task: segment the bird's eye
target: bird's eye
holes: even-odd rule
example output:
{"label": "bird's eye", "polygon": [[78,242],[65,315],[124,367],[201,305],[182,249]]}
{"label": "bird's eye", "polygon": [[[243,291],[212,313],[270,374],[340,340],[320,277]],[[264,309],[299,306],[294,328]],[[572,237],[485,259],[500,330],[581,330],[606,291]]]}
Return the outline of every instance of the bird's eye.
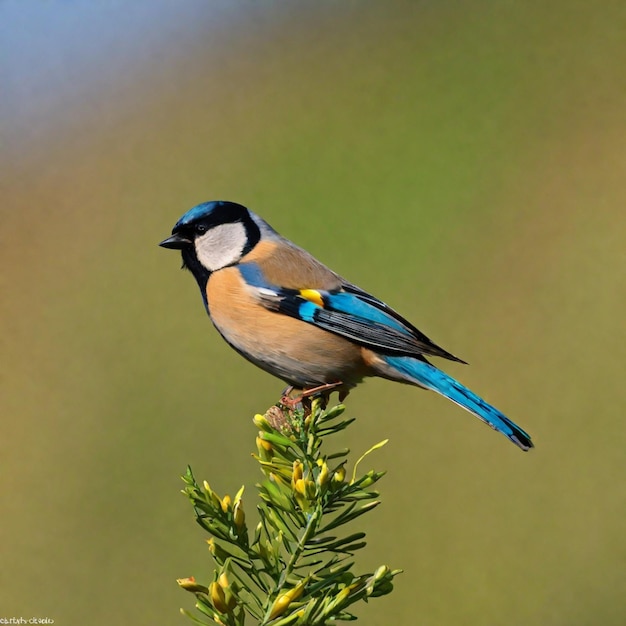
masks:
{"label": "bird's eye", "polygon": [[195,229],[197,234],[201,234],[205,233],[208,229],[206,225],[202,224],[199,224],[195,226]]}

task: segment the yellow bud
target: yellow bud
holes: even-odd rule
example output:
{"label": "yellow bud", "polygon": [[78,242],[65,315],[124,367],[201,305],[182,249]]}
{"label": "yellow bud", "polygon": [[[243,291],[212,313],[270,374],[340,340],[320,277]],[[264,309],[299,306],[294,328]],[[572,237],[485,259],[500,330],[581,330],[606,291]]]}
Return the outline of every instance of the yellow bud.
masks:
{"label": "yellow bud", "polygon": [[279,616],[283,614],[288,607],[292,600],[287,599],[286,594],[283,594],[275,601],[273,605],[269,616],[269,620],[272,620]]}
{"label": "yellow bud", "polygon": [[342,464],[333,474],[332,480],[335,482],[339,482],[340,483],[344,482],[346,473],[345,468]]}
{"label": "yellow bud", "polygon": [[329,469],[326,462],[322,462],[320,471],[317,478],[317,483],[321,486],[325,485],[328,481],[329,473]]}
{"label": "yellow bud", "polygon": [[228,613],[230,610],[226,601],[224,589],[222,587],[218,582],[212,582],[209,587],[209,591],[212,603],[216,610],[221,613]]}
{"label": "yellow bud", "polygon": [[294,487],[295,491],[301,495],[306,497],[307,493],[306,492],[306,481],[301,478],[297,480],[296,479]]}
{"label": "yellow bud", "polygon": [[283,614],[292,602],[298,599],[302,595],[305,584],[305,580],[297,585],[295,587],[280,595],[274,603],[268,619],[271,620]]}
{"label": "yellow bud", "polygon": [[237,504],[241,499],[245,489],[245,486],[242,486],[238,491],[235,496],[234,503]]}
{"label": "yellow bud", "polygon": [[304,590],[306,580],[298,583],[295,587],[287,592],[287,595],[290,595],[292,601],[298,600],[301,596]]}
{"label": "yellow bud", "polygon": [[271,426],[265,416],[260,414],[256,414],[253,419],[254,424],[259,428],[263,430],[267,430],[271,429]]}
{"label": "yellow bud", "polygon": [[335,598],[335,602],[339,603],[346,599],[350,594],[351,590],[350,587],[346,587],[340,591]]}
{"label": "yellow bud", "polygon": [[303,465],[301,461],[297,460],[293,462],[293,472],[292,476],[293,484],[294,484],[300,479],[303,477]]}
{"label": "yellow bud", "polygon": [[233,517],[235,525],[241,531],[245,524],[245,514],[243,508],[242,500],[240,498],[236,503],[233,509]]}
{"label": "yellow bud", "polygon": [[204,490],[208,493],[206,494],[210,494],[212,490],[211,489],[209,483],[205,480],[204,480],[203,484]]}
{"label": "yellow bud", "polygon": [[256,440],[256,444],[259,451],[271,452],[273,448],[271,443],[268,441],[259,436],[257,436]]}
{"label": "yellow bud", "polygon": [[227,608],[227,612],[232,611],[236,607],[237,603],[237,599],[230,587],[230,583],[227,576],[226,572],[222,572],[218,578],[218,582],[219,586],[223,589],[225,602]]}
{"label": "yellow bud", "polygon": [[231,500],[230,495],[226,494],[221,501],[221,506],[223,513],[227,513],[231,506],[232,501]]}

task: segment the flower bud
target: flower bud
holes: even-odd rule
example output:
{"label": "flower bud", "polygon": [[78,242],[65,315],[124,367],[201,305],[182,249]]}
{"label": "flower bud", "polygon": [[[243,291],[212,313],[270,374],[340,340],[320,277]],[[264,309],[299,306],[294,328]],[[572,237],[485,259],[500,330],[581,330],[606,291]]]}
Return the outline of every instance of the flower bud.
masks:
{"label": "flower bud", "polygon": [[303,477],[303,465],[301,461],[297,460],[293,462],[293,468],[292,479],[294,486],[297,481]]}
{"label": "flower bud", "polygon": [[269,616],[269,620],[272,620],[281,615],[282,615],[292,602],[300,598],[304,590],[305,582],[304,580],[293,588],[282,594],[277,598],[273,605]]}
{"label": "flower bud", "polygon": [[228,511],[231,507],[232,502],[230,496],[227,494],[222,498],[221,503],[222,512],[227,513]]}
{"label": "flower bud", "polygon": [[209,592],[213,605],[218,612],[223,613],[228,613],[230,610],[227,603],[224,590],[220,584],[216,581],[210,584],[209,588]]}
{"label": "flower bud", "polygon": [[243,508],[242,500],[240,498],[235,504],[233,508],[233,517],[235,525],[240,532],[245,526],[245,514]]}
{"label": "flower bud", "polygon": [[265,416],[260,414],[256,414],[253,419],[254,424],[259,428],[264,431],[271,430],[271,426]]}
{"label": "flower bud", "polygon": [[296,492],[302,496],[306,497],[306,481],[301,478],[295,481],[295,483],[294,488]]}
{"label": "flower bud", "polygon": [[259,451],[260,452],[264,451],[267,452],[271,452],[273,448],[271,442],[268,441],[260,436],[257,436],[256,440],[256,444]]}
{"label": "flower bud", "polygon": [[344,601],[350,594],[352,590],[350,587],[344,587],[335,597],[335,602],[338,604]]}
{"label": "flower bud", "polygon": [[328,482],[329,474],[329,469],[326,462],[322,462],[321,466],[320,471],[317,478],[317,483],[320,487],[324,485]]}
{"label": "flower bud", "polygon": [[195,578],[192,576],[185,578],[177,579],[177,582],[181,588],[191,592],[195,592],[208,593],[208,589],[206,586],[196,583]]}
{"label": "flower bud", "polygon": [[343,483],[345,481],[345,477],[346,473],[344,465],[341,465],[333,474],[332,478],[333,482],[339,483]]}

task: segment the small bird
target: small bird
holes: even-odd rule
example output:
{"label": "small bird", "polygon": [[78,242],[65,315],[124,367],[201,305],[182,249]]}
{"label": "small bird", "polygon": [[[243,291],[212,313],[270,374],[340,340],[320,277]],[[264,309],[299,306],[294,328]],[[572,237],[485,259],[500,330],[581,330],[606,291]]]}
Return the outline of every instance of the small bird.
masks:
{"label": "small bird", "polygon": [[427,355],[465,363],[436,344],[386,304],[335,273],[306,251],[280,235],[260,217],[242,205],[227,201],[211,201],[197,205],[183,215],[160,246],[182,251],[183,267],[189,269],[198,283],[207,312],[219,333],[243,357],[297,389],[311,392],[336,389],[344,396],[365,377],[376,376],[432,390],[453,401],[508,438],[524,451],[533,447],[530,436],[498,410],[444,372],[429,363]]}

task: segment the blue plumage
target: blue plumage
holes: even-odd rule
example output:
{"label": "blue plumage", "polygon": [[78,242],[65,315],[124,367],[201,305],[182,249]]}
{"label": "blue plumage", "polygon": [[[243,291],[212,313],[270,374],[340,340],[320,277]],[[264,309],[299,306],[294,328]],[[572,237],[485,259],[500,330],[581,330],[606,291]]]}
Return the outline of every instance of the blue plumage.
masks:
{"label": "blue plumage", "polygon": [[299,306],[297,312],[297,316],[305,322],[315,324],[315,315],[319,308],[319,305],[309,301],[303,301]]}
{"label": "blue plumage", "polygon": [[498,410],[449,375],[430,364],[413,358],[387,356],[383,359],[393,368],[400,372],[419,385],[436,392],[449,399],[470,412],[497,431],[503,434],[521,448],[527,450],[533,446],[529,435]]}
{"label": "blue plumage", "polygon": [[165,247],[182,250],[183,265],[192,272],[200,288],[208,313],[219,332],[234,349],[259,367],[301,389],[337,386],[344,395],[366,376],[378,376],[432,390],[453,401],[501,433],[523,450],[533,447],[530,436],[499,411],[460,383],[428,362],[427,357],[434,356],[465,363],[436,344],[385,303],[339,276],[305,251],[281,236],[257,215],[237,203],[219,201],[200,204],[189,211],[177,222],[170,237],[160,244]]}

